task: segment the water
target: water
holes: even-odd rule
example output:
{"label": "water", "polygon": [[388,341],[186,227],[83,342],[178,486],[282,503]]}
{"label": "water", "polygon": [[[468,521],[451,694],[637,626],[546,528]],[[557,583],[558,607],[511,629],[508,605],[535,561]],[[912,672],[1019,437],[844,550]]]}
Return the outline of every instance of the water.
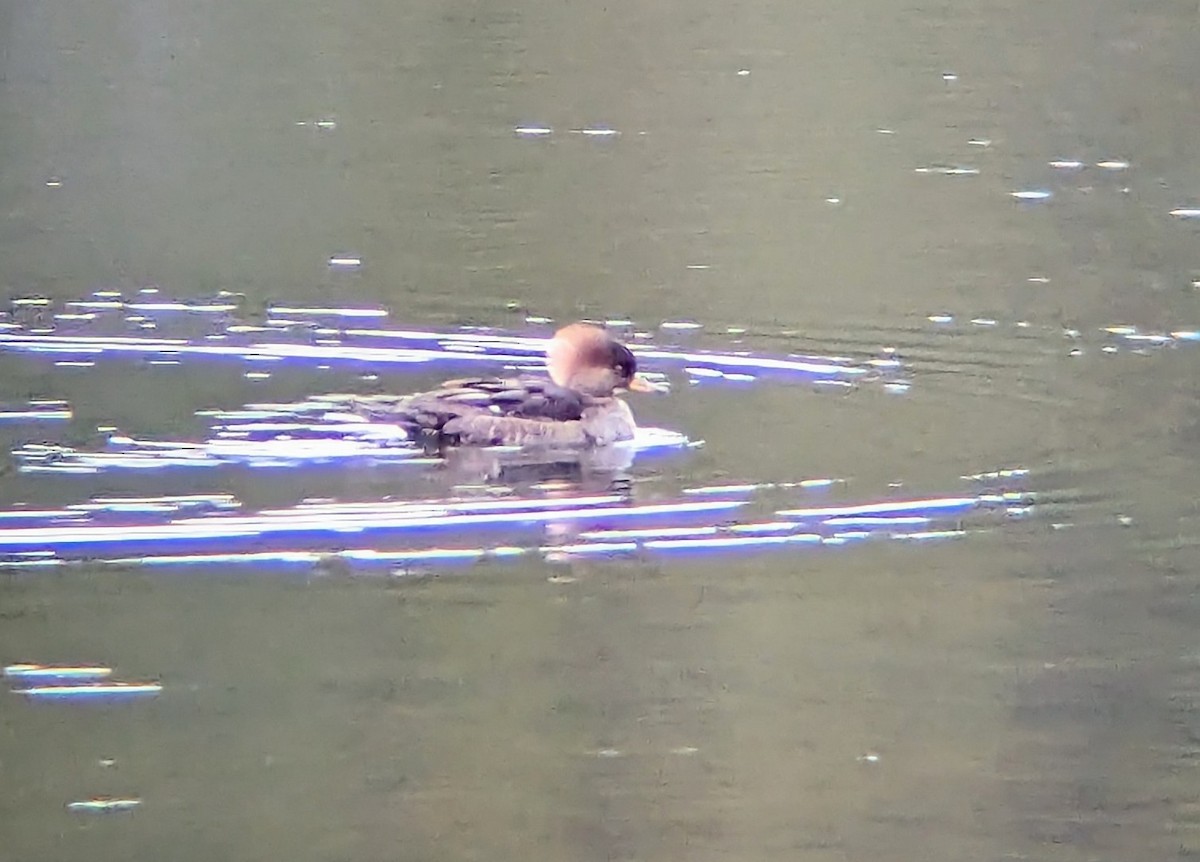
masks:
{"label": "water", "polygon": [[[70,666],[42,682],[19,670],[0,684],[0,858],[125,859],[160,853],[193,859],[1170,858],[1196,852],[1196,743],[1196,303],[1196,60],[1188,10],[1117,3],[885,4],[521,3],[330,8],[269,2],[223,6],[105,1],[0,7],[0,277],[7,314],[0,351],[0,434],[6,448],[0,527],[10,565],[0,577],[0,662]],[[642,425],[681,435],[675,447],[634,457],[624,484],[432,466],[395,448],[380,428],[351,427],[314,398],[413,391],[467,367],[537,364],[534,339],[580,316],[613,322],[672,391],[631,399]],[[574,512],[428,530],[413,518],[498,510]],[[141,544],[106,541],[113,523],[148,530]],[[110,697],[78,699],[72,685],[116,685]]]}

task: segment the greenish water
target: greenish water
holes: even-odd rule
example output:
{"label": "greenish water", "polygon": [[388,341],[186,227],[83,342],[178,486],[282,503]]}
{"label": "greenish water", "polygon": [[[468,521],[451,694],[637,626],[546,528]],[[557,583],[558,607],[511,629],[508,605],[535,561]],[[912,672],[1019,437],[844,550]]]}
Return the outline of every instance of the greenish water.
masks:
{"label": "greenish water", "polygon": [[[264,572],[71,569],[0,574],[0,661],[106,662],[128,678],[161,678],[165,692],[150,702],[81,708],[0,697],[0,860],[235,859],[1106,859],[1183,857],[1197,851],[1197,553],[1197,344],[1145,348],[1101,329],[1124,324],[1159,334],[1199,326],[1195,224],[1167,214],[1200,199],[1193,7],[1109,2],[908,4],[683,3],[212,4],[96,1],[0,4],[0,288],[7,297],[79,298],[100,287],[201,298],[224,288],[265,304],[383,305],[396,325],[437,328],[474,322],[522,332],[526,314],[704,323],[698,344],[759,350],[865,357],[893,347],[910,370],[911,390],[675,386],[672,394],[634,402],[639,418],[707,442],[699,451],[633,467],[635,495],[649,502],[700,484],[846,478],[846,499],[962,493],[961,475],[1025,467],[1042,512],[959,540],[716,556],[489,564],[413,581]],[[145,437],[202,433],[195,411],[324,392],[314,373],[254,384],[230,367],[68,369],[0,354],[0,400],[66,398],[80,439],[106,423]],[[229,492],[254,505],[443,494],[445,481],[434,473],[183,477],[158,493]],[[141,492],[140,479],[30,476],[0,475],[3,509]],[[138,811],[96,817],[66,811],[67,802],[98,795],[141,798]],[[391,372],[380,386],[415,390],[437,375]],[[1024,206],[1009,194],[1051,189],[1051,200]],[[338,253],[362,256],[353,272],[327,266]],[[978,168],[978,175],[915,172],[944,165]],[[1047,165],[1079,158],[1078,172]]]}

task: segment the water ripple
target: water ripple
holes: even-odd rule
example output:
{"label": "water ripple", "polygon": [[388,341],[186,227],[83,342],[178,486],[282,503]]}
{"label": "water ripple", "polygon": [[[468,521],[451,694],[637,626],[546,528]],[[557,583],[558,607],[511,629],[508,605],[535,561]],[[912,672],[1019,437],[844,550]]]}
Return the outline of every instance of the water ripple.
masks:
{"label": "water ripple", "polygon": [[[67,314],[51,314],[52,303],[40,296],[15,300],[13,312],[0,319],[0,352],[50,358],[59,366],[93,367],[99,361],[134,359],[156,364],[220,360],[345,369],[398,369],[434,366],[475,371],[495,368],[495,372],[541,370],[548,337],[513,334],[480,326],[445,332],[363,326],[364,321],[386,318],[385,309],[357,308],[275,306],[266,308],[263,323],[246,322],[238,296],[220,293],[215,300],[178,301],[142,296],[128,301],[110,291],[99,291],[90,299],[66,302]],[[746,383],[758,380],[859,384],[881,380],[900,372],[900,363],[893,358],[864,360],[801,354],[773,355],[742,351],[692,350],[651,342],[647,333],[633,331],[631,349],[652,373],[684,372],[693,383]],[[702,328],[692,321],[664,321],[659,328],[664,334],[680,336]],[[252,375],[270,375],[266,370],[254,370]]]}
{"label": "water ripple", "polygon": [[[1015,515],[1026,517],[1038,509],[1037,495],[1021,487],[1025,471],[995,472],[978,491],[954,496],[872,500],[834,505],[779,508],[766,517],[737,517],[748,509],[755,486],[734,486],[724,495],[712,487],[685,489],[679,497],[641,502],[619,494],[579,494],[513,495],[424,500],[348,502],[315,501],[246,513],[237,508],[236,501],[221,496],[219,507],[196,513],[199,498],[163,497],[155,507],[152,498],[130,499],[127,506],[111,498],[88,505],[34,512],[0,513],[0,560],[9,567],[43,567],[82,561],[133,566],[204,564],[295,564],[309,569],[336,561],[353,569],[376,570],[406,565],[463,562],[537,555],[553,560],[649,553],[746,551],[803,546],[840,547],[869,540],[924,541],[964,537],[1004,525]],[[796,482],[770,486],[802,494],[814,486]],[[501,531],[500,541],[479,543],[488,532]],[[460,544],[464,532],[472,534],[475,544]]]}

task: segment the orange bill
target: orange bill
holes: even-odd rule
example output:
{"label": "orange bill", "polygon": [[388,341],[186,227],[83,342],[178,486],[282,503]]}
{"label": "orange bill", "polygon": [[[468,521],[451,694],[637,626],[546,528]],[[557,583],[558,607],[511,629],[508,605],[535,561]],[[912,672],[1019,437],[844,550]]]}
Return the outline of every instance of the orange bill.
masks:
{"label": "orange bill", "polygon": [[654,393],[663,391],[659,387],[639,375],[635,375],[630,381],[628,387],[632,391],[648,393]]}

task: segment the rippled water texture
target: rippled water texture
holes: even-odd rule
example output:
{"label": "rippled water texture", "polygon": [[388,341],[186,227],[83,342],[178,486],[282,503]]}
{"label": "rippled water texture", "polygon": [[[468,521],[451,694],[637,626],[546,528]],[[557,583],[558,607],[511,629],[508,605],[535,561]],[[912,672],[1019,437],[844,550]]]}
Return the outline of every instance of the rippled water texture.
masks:
{"label": "rippled water texture", "polygon": [[[335,4],[66,1],[0,5],[0,861],[35,859],[806,859],[1171,859],[1198,853],[1198,513],[1194,491],[1200,435],[1200,177],[1195,10],[1186,4],[1032,3],[563,2]],[[602,323],[628,343],[661,393],[629,395],[640,435],[604,455],[543,459],[502,448],[438,461],[370,406],[458,375],[538,373],[554,325],[582,318]]]}

